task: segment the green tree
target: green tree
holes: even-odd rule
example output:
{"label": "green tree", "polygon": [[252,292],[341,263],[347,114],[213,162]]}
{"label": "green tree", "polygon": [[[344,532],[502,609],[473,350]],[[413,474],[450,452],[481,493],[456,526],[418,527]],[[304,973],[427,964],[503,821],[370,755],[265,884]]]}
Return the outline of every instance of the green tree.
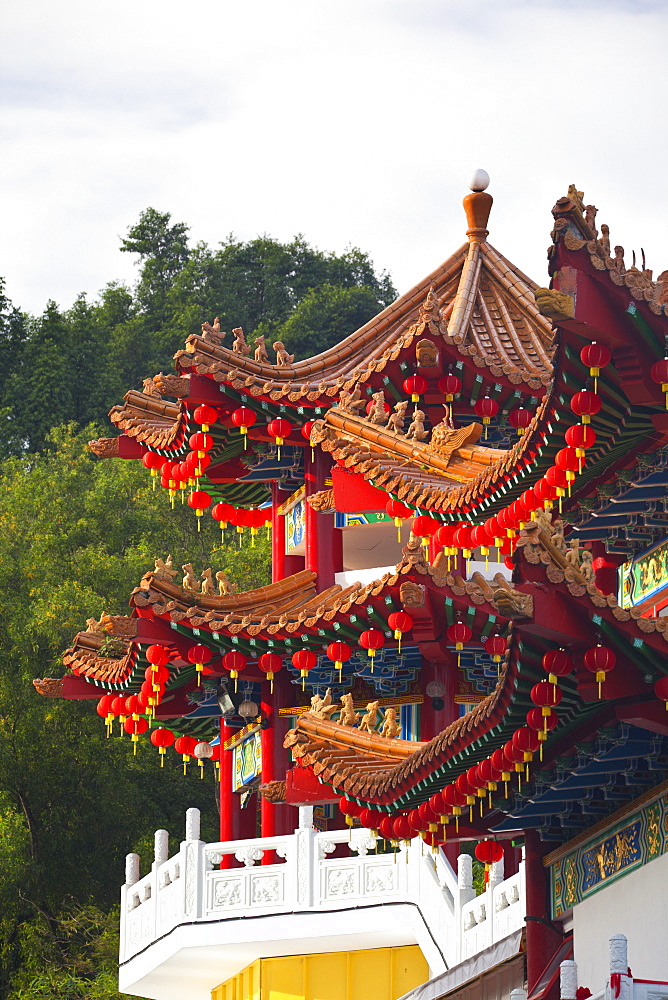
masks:
{"label": "green tree", "polygon": [[[345,336],[359,328],[378,313],[380,303],[375,293],[369,286],[335,286],[326,284],[308,292],[286,321],[272,331],[272,335],[285,342],[291,352],[296,354],[298,358],[308,358],[338,344]],[[264,332],[261,326],[257,333]]]}
{"label": "green tree", "polygon": [[189,253],[187,235],[189,227],[182,223],[170,225],[171,213],[159,213],[155,208],[149,207],[141,213],[139,221],[129,229],[126,238],[121,241],[121,252],[138,253],[141,270],[137,290],[137,297],[140,307],[154,319],[157,328],[169,318],[166,303],[168,293],[174,280],[188,259]]}
{"label": "green tree", "polygon": [[100,430],[92,426],[77,432],[73,426],[49,433],[44,453],[0,461],[0,689],[0,924],[0,998],[24,989],[22,996],[99,996],[95,991],[75,993],[76,982],[97,981],[99,971],[113,972],[114,962],[103,965],[95,949],[122,878],[123,856],[137,848],[147,864],[152,831],[161,826],[179,835],[187,806],[202,808],[206,837],[215,839],[214,782],[183,776],[176,759],[159,769],[155,749],[144,739],[134,757],[128,739],[105,739],[104,728],[94,710],[95,701],[76,702],[38,697],[32,685],[33,678],[63,674],[61,652],[90,615],[127,612],[127,597],[156,556],[172,552],[177,565],[190,560],[199,568],[222,565],[243,587],[267,583],[269,564],[267,540],[259,538],[255,549],[220,549],[220,531],[209,518],[198,534],[192,510],[178,503],[173,511],[163,490],[152,492],[147,472],[136,462],[95,459],[85,443]]}

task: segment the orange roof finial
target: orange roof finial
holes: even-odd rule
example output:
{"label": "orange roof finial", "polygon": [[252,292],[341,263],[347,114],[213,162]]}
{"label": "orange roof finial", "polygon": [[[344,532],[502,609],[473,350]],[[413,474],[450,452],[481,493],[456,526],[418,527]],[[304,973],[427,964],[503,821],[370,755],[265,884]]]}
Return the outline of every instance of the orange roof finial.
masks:
{"label": "orange roof finial", "polygon": [[483,242],[488,234],[487,225],[493,201],[493,197],[486,192],[490,179],[486,171],[478,168],[474,173],[469,184],[472,192],[464,197],[463,202],[468,224],[467,234],[470,242]]}

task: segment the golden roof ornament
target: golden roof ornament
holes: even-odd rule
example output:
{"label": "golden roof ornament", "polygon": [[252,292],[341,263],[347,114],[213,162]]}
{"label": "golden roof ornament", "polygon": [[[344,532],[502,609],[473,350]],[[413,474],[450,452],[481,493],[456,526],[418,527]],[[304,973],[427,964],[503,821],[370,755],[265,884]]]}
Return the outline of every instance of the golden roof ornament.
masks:
{"label": "golden roof ornament", "polygon": [[494,199],[486,191],[490,181],[488,173],[484,169],[480,168],[474,172],[469,184],[472,193],[465,196],[463,202],[468,225],[467,234],[470,242],[484,242],[488,234],[487,224]]}

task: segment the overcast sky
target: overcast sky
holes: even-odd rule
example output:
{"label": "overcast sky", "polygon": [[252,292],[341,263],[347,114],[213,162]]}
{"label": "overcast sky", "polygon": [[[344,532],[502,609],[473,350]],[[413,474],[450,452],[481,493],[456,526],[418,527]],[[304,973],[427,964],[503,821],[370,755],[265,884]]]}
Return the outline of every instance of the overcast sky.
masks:
{"label": "overcast sky", "polygon": [[190,225],[192,239],[215,244],[231,232],[245,240],[264,232],[284,241],[299,232],[324,251],[359,245],[405,291],[465,241],[462,199],[474,167],[489,171],[494,202],[489,241],[540,283],[547,283],[545,256],[554,202],[575,182],[628,253],[643,246],[655,275],[667,268],[667,0],[236,0],[95,0],[23,0],[5,4],[2,51],[0,266],[11,300],[28,311],[40,312],[50,297],[66,309],[82,290],[94,297],[109,280],[134,281],[133,256],[118,252],[119,240],[148,205]]}

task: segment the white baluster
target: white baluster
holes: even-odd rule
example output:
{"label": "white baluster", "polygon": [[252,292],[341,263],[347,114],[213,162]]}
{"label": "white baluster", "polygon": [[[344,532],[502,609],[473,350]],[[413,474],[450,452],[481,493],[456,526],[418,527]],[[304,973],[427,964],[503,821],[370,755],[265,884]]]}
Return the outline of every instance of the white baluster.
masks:
{"label": "white baluster", "polygon": [[129,887],[139,881],[140,875],[140,871],[139,867],[140,861],[139,855],[135,853],[130,853],[126,855],[125,866],[125,885]]}
{"label": "white baluster", "polygon": [[199,809],[193,807],[188,809],[186,813],[185,841],[199,841],[200,837],[200,813]]}
{"label": "white baluster", "polygon": [[576,1000],[576,993],[578,985],[577,962],[570,960],[565,960],[560,965],[560,996],[561,1000]]}
{"label": "white baluster", "polygon": [[158,867],[168,860],[169,842],[169,836],[168,831],[160,829],[155,831],[154,840],[154,860],[153,865],[154,869]]}

